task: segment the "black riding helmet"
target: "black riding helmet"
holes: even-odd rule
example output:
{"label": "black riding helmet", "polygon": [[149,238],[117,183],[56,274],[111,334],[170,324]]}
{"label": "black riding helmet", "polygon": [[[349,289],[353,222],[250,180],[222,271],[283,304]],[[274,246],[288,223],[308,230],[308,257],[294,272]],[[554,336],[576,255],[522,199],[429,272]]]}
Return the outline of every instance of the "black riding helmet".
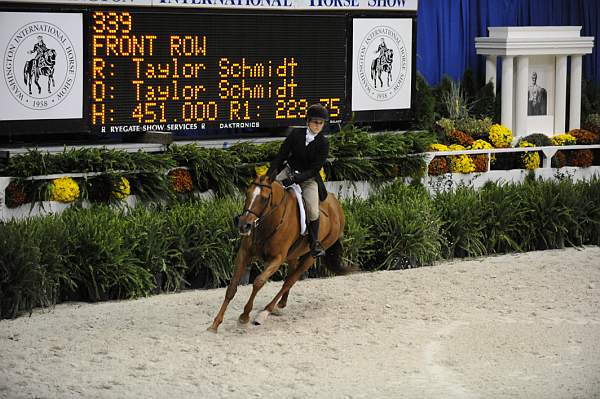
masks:
{"label": "black riding helmet", "polygon": [[307,110],[306,118],[308,122],[312,119],[320,119],[325,121],[326,123],[329,119],[329,115],[328,111],[322,104],[318,103],[310,106]]}

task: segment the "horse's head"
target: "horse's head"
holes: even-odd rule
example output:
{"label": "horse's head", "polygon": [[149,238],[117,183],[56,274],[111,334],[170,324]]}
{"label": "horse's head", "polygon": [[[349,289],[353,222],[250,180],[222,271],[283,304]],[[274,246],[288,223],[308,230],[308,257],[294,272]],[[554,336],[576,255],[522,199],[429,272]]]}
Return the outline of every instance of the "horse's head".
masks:
{"label": "horse's head", "polygon": [[391,61],[393,58],[393,49],[387,49],[385,52],[386,55],[389,61]]}
{"label": "horse's head", "polygon": [[245,236],[250,235],[251,231],[260,223],[262,218],[269,207],[271,203],[272,199],[273,184],[268,176],[257,176],[246,191],[245,197],[244,210],[240,215],[234,217],[234,225],[238,228],[240,235]]}
{"label": "horse's head", "polygon": [[53,65],[55,64],[56,56],[56,51],[53,49],[49,49],[45,51],[44,55],[45,61],[46,61],[48,65]]}

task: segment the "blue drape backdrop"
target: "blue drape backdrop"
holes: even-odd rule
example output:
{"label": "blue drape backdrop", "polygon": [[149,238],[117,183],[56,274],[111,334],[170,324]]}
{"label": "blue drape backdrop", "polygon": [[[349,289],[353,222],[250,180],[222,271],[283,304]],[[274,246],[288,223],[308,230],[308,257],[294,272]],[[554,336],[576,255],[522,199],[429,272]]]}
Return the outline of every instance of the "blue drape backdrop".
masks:
{"label": "blue drape backdrop", "polygon": [[598,44],[600,23],[600,0],[419,0],[417,20],[417,70],[423,74],[429,84],[437,84],[445,74],[456,80],[460,79],[467,68],[472,69],[482,84],[485,77],[485,58],[475,53],[475,37],[488,36],[487,27],[512,26],[582,26],[581,36],[595,36],[593,52],[583,57],[583,78],[600,83],[600,53]]}

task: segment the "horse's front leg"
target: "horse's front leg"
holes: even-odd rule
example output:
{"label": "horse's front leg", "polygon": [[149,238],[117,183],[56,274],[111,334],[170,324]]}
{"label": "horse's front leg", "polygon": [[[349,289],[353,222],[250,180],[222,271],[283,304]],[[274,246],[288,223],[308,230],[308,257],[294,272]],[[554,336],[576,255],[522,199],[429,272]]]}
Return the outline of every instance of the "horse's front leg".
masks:
{"label": "horse's front leg", "polygon": [[216,333],[220,324],[222,323],[225,312],[230,302],[236,294],[239,283],[251,258],[250,251],[251,245],[249,238],[244,238],[238,251],[235,262],[235,268],[233,276],[227,289],[224,301],[219,311],[212,324],[208,329],[210,331]]}
{"label": "horse's front leg", "polygon": [[284,256],[281,254],[279,254],[268,260],[267,265],[262,273],[254,280],[252,293],[247,303],[244,308],[244,312],[239,316],[239,321],[242,323],[248,323],[249,319],[250,312],[252,311],[254,300],[258,292],[264,285],[268,280],[279,268],[284,260]]}
{"label": "horse's front leg", "polygon": [[38,82],[39,78],[39,75],[36,75],[34,82],[38,89],[38,94],[41,94],[41,87]]}

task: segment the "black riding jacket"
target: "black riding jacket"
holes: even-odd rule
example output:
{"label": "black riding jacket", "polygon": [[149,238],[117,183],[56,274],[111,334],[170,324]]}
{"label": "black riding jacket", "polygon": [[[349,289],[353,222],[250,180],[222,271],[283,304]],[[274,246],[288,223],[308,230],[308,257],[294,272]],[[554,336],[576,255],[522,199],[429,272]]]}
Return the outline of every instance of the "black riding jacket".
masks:
{"label": "black riding jacket", "polygon": [[324,185],[319,172],[324,165],[327,159],[329,151],[329,146],[327,138],[322,133],[318,134],[312,142],[305,146],[306,136],[306,128],[293,130],[283,142],[277,155],[270,165],[269,171],[267,173],[272,179],[282,170],[286,159],[294,174],[294,179],[296,183],[300,183],[310,178],[314,177],[319,185],[319,192],[321,197],[321,191],[326,193]]}

